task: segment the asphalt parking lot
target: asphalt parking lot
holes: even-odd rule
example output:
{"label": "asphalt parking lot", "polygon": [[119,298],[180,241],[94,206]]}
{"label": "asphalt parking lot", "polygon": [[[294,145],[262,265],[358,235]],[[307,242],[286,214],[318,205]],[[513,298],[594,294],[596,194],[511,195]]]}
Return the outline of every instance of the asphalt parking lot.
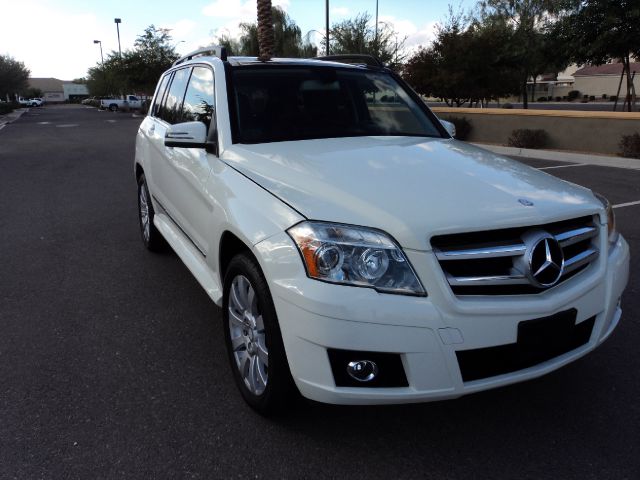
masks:
{"label": "asphalt parking lot", "polygon": [[285,418],[263,419],[244,404],[233,382],[224,350],[220,313],[175,254],[155,255],[145,251],[139,238],[133,172],[134,137],[140,118],[77,106],[48,107],[32,110],[0,132],[0,479],[120,478],[399,478],[640,479],[640,302],[639,297],[640,203],[640,171],[616,168],[522,159],[525,163],[600,192],[617,205],[618,227],[632,247],[632,278],[623,298],[623,320],[615,334],[595,352],[568,366],[537,380],[446,402],[388,407],[340,407],[303,403]]}

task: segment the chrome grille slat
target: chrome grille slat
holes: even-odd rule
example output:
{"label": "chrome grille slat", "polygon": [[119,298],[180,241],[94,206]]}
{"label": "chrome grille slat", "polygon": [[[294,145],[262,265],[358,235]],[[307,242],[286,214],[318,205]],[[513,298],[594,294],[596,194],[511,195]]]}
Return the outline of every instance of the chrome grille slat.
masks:
{"label": "chrome grille slat", "polygon": [[564,265],[564,269],[565,273],[569,273],[579,268],[584,265],[593,261],[598,255],[598,251],[593,248],[589,248],[589,249],[582,252],[565,261]]}
{"label": "chrome grille slat", "polygon": [[480,286],[478,285],[486,286],[509,285],[525,285],[529,283],[527,279],[524,275],[485,276],[471,277],[455,277],[447,274],[447,278],[451,286]]}
{"label": "chrome grille slat", "polygon": [[473,258],[490,258],[523,255],[526,249],[525,244],[515,244],[513,245],[498,246],[461,248],[453,250],[434,250],[438,259],[441,260],[465,260]]}
{"label": "chrome grille slat", "polygon": [[539,243],[532,243],[528,247],[528,242],[536,242],[535,237],[546,233],[548,237],[556,240],[564,256],[563,273],[551,286],[559,284],[586,268],[597,259],[599,254],[598,243],[600,228],[594,215],[544,225],[510,228],[500,230],[473,232],[441,236],[432,238],[433,252],[444,272],[447,281],[456,295],[493,295],[534,294],[542,292],[548,287],[530,272],[530,263],[533,257],[529,257],[530,248]]}
{"label": "chrome grille slat", "polygon": [[555,235],[556,240],[560,243],[561,247],[566,247],[587,239],[595,237],[597,234],[597,230],[595,226],[591,226],[581,228],[561,233]]}

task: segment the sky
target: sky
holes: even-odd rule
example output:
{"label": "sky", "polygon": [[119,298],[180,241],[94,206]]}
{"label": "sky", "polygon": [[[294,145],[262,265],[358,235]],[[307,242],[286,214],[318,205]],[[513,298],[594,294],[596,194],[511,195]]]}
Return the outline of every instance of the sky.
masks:
{"label": "sky", "polygon": [[[185,54],[202,46],[211,44],[216,35],[224,34],[238,36],[240,22],[251,22],[256,20],[256,0],[157,0],[144,2],[135,0],[0,0],[0,11],[4,20],[0,32],[0,53],[21,61],[30,69],[32,77],[54,77],[65,81],[86,76],[87,69],[100,61],[100,47],[93,40],[101,40],[104,55],[119,48],[114,18],[121,18],[120,37],[122,50],[131,49],[136,38],[148,25],[170,29],[178,54]],[[412,50],[433,40],[435,26],[447,17],[448,3],[434,0],[379,0],[379,20],[393,25],[400,38],[407,36],[406,47]],[[319,42],[321,36],[311,30],[325,31],[325,0],[272,0],[273,5],[281,6],[300,27],[303,35],[309,33],[311,41]],[[368,12],[374,16],[376,0],[330,0],[330,23],[354,17],[359,13]],[[456,0],[456,5],[464,4],[466,0]]]}

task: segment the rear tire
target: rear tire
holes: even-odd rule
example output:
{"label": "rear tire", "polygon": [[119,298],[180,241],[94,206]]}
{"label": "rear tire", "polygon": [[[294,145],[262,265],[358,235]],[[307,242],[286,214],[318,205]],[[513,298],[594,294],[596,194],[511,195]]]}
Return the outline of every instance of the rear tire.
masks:
{"label": "rear tire", "polygon": [[117,112],[118,110],[118,106],[114,104],[113,104],[109,106],[109,110],[113,112]]}
{"label": "rear tire", "polygon": [[162,252],[166,250],[166,242],[156,227],[153,222],[155,216],[155,212],[152,204],[150,195],[144,173],[138,179],[138,203],[139,223],[142,239],[145,246],[148,250],[155,252]]}
{"label": "rear tire", "polygon": [[260,414],[266,416],[283,413],[299,395],[291,375],[285,352],[276,312],[266,280],[255,259],[248,253],[240,253],[231,260],[224,278],[223,303],[223,327],[229,360],[235,381],[245,401]]}

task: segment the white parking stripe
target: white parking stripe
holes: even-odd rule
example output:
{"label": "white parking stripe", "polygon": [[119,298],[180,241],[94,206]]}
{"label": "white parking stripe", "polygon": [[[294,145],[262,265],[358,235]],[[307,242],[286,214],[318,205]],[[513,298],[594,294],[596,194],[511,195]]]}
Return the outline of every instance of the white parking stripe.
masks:
{"label": "white parking stripe", "polygon": [[564,168],[577,167],[585,166],[589,165],[584,163],[581,163],[577,164],[573,164],[563,165],[553,166],[543,167],[537,168],[540,170],[556,169],[560,168]]}
{"label": "white parking stripe", "polygon": [[613,206],[614,209],[619,208],[621,208],[631,206],[640,205],[640,201],[632,201],[634,202],[630,202],[614,205]]}

